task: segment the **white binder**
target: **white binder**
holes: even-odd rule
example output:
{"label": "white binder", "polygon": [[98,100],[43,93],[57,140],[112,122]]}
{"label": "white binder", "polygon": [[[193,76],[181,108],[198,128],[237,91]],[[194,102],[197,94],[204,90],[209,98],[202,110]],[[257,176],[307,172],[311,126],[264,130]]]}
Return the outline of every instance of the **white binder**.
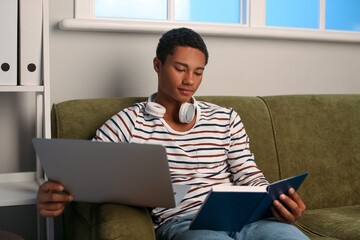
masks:
{"label": "white binder", "polygon": [[17,27],[18,6],[17,1],[13,0],[0,0],[0,85],[17,85]]}
{"label": "white binder", "polygon": [[41,70],[42,66],[41,62],[41,58],[42,34],[42,0],[19,0],[19,22],[20,20],[19,29],[20,41],[19,45],[20,57],[20,64],[19,68],[20,78],[20,85],[41,85]]}

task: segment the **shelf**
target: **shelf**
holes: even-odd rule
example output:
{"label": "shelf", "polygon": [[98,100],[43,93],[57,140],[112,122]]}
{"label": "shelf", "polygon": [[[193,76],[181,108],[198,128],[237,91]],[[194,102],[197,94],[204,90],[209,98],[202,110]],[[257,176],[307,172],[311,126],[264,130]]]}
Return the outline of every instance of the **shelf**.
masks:
{"label": "shelf", "polygon": [[44,90],[44,86],[23,86],[17,85],[15,86],[0,86],[0,92],[43,92]]}
{"label": "shelf", "polygon": [[22,172],[18,173],[8,173],[0,174],[0,207],[7,206],[23,205],[32,204],[36,204],[37,195],[37,191],[39,187],[39,184],[36,179],[36,172]]}

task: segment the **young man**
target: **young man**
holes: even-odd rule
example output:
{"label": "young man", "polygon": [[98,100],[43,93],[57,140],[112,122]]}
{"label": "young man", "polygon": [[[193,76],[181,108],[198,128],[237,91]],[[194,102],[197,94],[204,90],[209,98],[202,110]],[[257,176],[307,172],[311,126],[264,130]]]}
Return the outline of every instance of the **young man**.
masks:
{"label": "young man", "polygon": [[[203,73],[208,60],[208,54],[206,46],[201,37],[192,30],[186,28],[172,29],[163,35],[159,42],[153,64],[158,76],[158,92],[150,96],[147,102],[139,103],[121,111],[106,122],[96,133],[94,140],[102,141],[162,144],[166,147],[172,179],[173,183],[180,183],[192,186],[186,196],[176,207],[171,209],[157,208],[153,209],[152,214],[156,230],[157,239],[269,239],[308,239],[298,229],[289,224],[300,218],[305,210],[305,206],[301,199],[294,190],[290,189],[288,195],[282,194],[279,200],[274,201],[272,210],[276,220],[262,220],[245,226],[241,232],[224,232],[205,230],[189,230],[190,221],[201,205],[212,186],[221,184],[226,185],[241,185],[260,186],[268,184],[263,174],[257,167],[249,148],[249,140],[239,116],[233,109],[221,107],[210,103],[196,101],[193,97],[201,82]],[[63,212],[65,204],[74,198],[69,195],[56,194],[56,190],[63,190],[63,186],[53,182],[46,182],[40,188],[38,194],[38,207],[41,215],[49,217],[56,216]]]}

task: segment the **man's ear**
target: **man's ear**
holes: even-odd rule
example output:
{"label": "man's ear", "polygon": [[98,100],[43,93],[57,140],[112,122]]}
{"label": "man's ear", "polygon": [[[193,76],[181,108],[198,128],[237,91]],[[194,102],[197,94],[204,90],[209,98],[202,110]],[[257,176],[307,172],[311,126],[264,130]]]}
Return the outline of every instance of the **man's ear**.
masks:
{"label": "man's ear", "polygon": [[159,73],[161,65],[161,62],[156,56],[153,60],[153,62],[154,70],[158,73]]}

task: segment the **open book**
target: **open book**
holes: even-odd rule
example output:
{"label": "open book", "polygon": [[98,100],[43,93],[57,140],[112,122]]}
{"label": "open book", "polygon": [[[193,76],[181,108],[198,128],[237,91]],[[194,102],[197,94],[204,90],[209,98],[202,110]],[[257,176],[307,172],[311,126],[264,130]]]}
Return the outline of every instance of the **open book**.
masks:
{"label": "open book", "polygon": [[237,186],[217,186],[213,187],[196,215],[193,219],[190,225],[190,230],[201,229],[206,229],[224,231],[240,231],[245,224],[251,223],[260,219],[273,216],[272,215],[270,208],[274,200],[279,198],[282,193],[286,194],[290,188],[298,189],[308,174],[307,171],[306,173],[293,177],[278,181],[267,186],[261,187]]}

